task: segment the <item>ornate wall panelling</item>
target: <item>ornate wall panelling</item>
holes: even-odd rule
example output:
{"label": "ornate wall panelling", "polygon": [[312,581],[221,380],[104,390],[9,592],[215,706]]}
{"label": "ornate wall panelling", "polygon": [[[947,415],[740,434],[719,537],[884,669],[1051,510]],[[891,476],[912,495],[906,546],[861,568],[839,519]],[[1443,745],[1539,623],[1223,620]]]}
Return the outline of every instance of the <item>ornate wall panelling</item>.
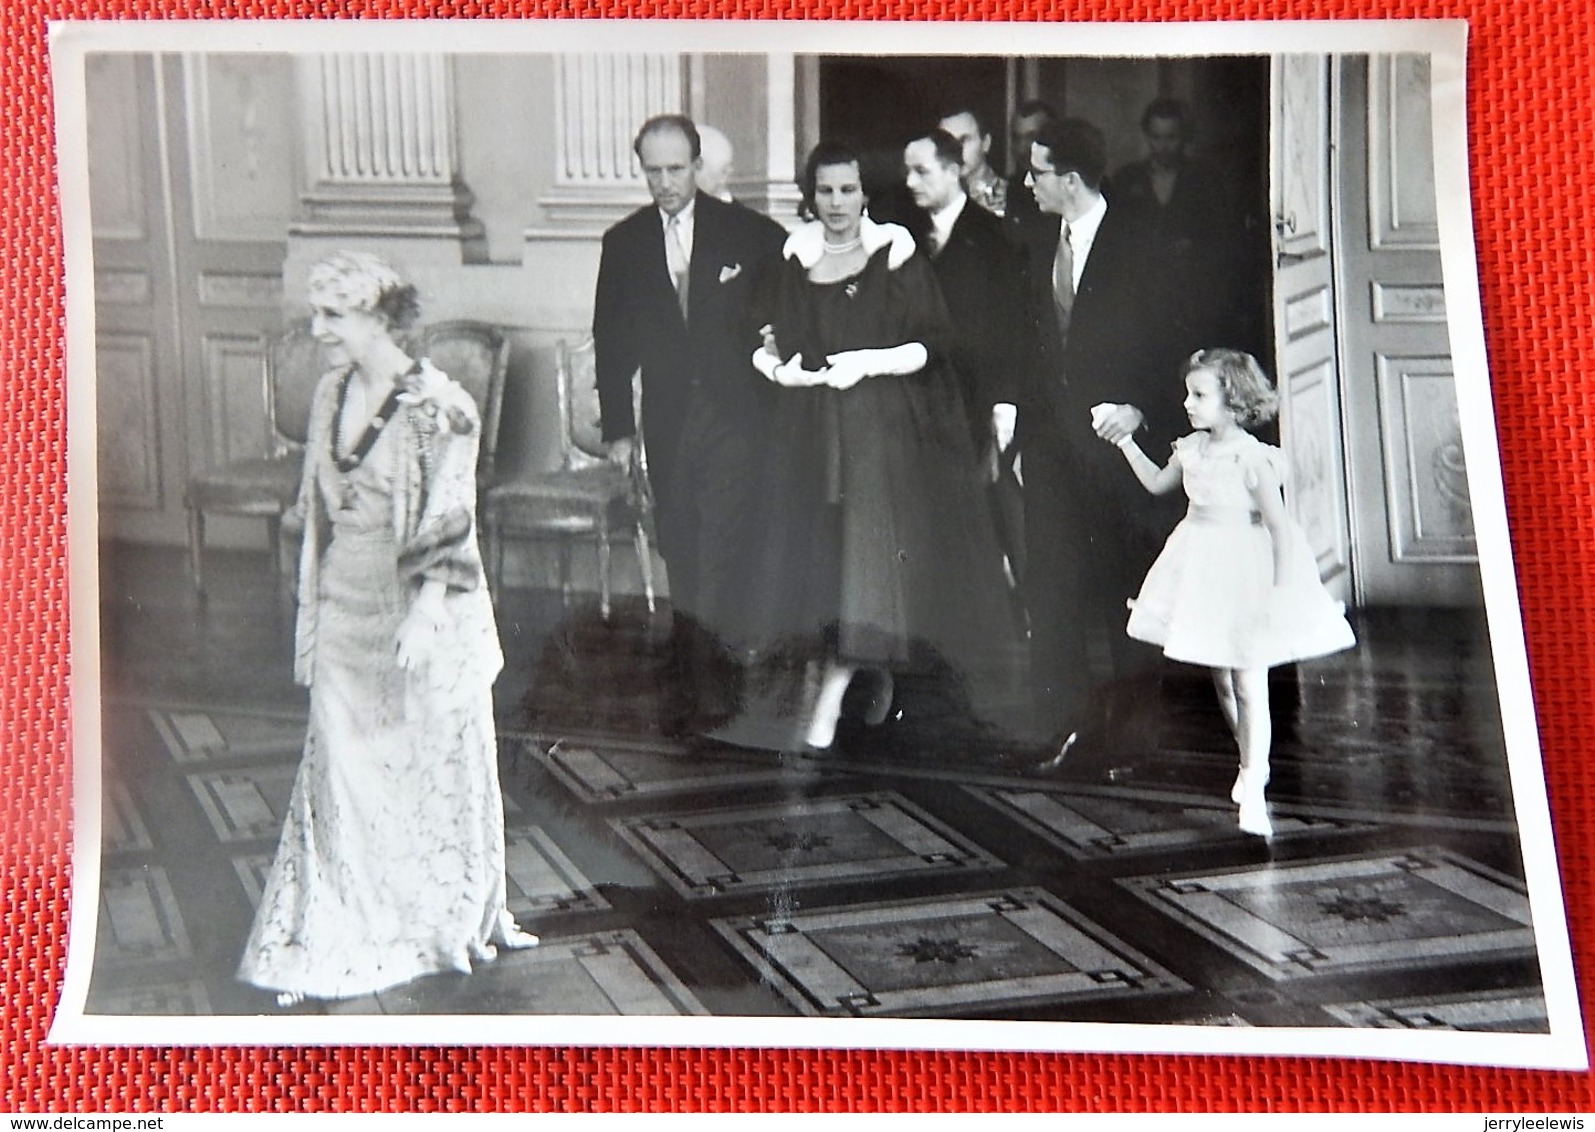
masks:
{"label": "ornate wall panelling", "polygon": [[1345,442],[1340,411],[1339,298],[1336,290],[1335,235],[1332,219],[1335,180],[1333,107],[1337,96],[1327,56],[1280,56],[1273,61],[1271,141],[1272,148],[1272,205],[1274,210],[1276,375],[1282,396],[1280,440],[1292,463],[1288,499],[1291,511],[1303,525],[1326,583],[1342,598],[1350,598],[1350,543],[1345,495]]}
{"label": "ornate wall panelling", "polygon": [[[266,409],[260,373],[260,336],[281,325],[281,264],[299,173],[294,131],[295,90],[290,58],[276,55],[165,55],[108,54],[88,60],[90,198],[94,240],[103,532],[110,537],[175,542],[185,538],[184,493],[189,473],[219,461],[264,452]],[[258,524],[234,527],[216,525],[217,541],[260,541]]]}
{"label": "ornate wall panelling", "polygon": [[1377,360],[1380,409],[1384,428],[1385,476],[1393,561],[1398,564],[1473,563],[1478,559],[1462,442],[1453,368],[1449,357],[1381,357]]}
{"label": "ornate wall panelling", "polygon": [[632,147],[638,125],[655,114],[687,111],[687,62],[680,54],[563,54],[555,59],[555,110],[554,185],[539,202],[549,223],[528,233],[529,237],[592,239],[650,198]]}
{"label": "ornate wall panelling", "polygon": [[[264,54],[202,54],[180,59],[182,100],[173,106],[172,134],[182,137],[181,175],[173,178],[182,223],[175,248],[183,269],[181,331],[185,339],[188,470],[195,471],[233,459],[263,455],[268,448],[267,411],[261,356],[262,336],[279,328],[282,321],[282,268],[287,230],[294,214],[301,171],[297,133],[297,92],[293,63],[289,56]],[[261,536],[260,523],[213,523],[214,541],[255,543]]]}
{"label": "ornate wall panelling", "polygon": [[180,493],[181,449],[166,451],[178,429],[180,345],[174,335],[160,332],[175,321],[174,266],[169,252],[170,194],[164,170],[165,138],[160,128],[161,78],[151,56],[95,54],[86,59],[86,97],[94,112],[88,116],[89,187],[96,305],[96,400],[100,518],[102,529],[111,534],[137,533]]}
{"label": "ornate wall panelling", "polygon": [[1477,589],[1476,556],[1447,327],[1437,219],[1429,61],[1426,55],[1402,54],[1352,58],[1343,63],[1347,171],[1342,200],[1344,212],[1344,337],[1348,372],[1346,414],[1351,427],[1351,508],[1359,591],[1370,604],[1471,601]]}
{"label": "ornate wall panelling", "polygon": [[159,403],[156,385],[156,347],[153,335],[109,330],[99,327],[96,334],[97,413],[99,500],[103,519],[118,510],[150,511],[159,509],[163,500],[157,407]]}

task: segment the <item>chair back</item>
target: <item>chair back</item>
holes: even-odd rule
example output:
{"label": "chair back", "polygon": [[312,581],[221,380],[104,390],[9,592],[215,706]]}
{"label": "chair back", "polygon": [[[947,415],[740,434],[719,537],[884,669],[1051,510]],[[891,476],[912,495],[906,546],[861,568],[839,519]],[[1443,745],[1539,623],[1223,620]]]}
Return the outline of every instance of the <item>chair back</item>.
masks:
{"label": "chair back", "polygon": [[574,344],[562,340],[558,345],[557,378],[561,430],[565,448],[565,464],[567,468],[579,468],[603,461],[609,448],[602,435],[601,410],[596,381],[595,347],[592,337],[588,336]]}
{"label": "chair back", "polygon": [[484,486],[493,482],[503,396],[511,344],[500,328],[489,323],[472,320],[451,320],[428,325],[419,334],[417,353],[467,390],[476,401],[483,425],[478,462],[478,484]]}
{"label": "chair back", "polygon": [[291,324],[281,333],[268,337],[262,352],[267,412],[268,454],[275,458],[285,455],[292,448],[302,448],[308,438],[309,423],[316,386],[327,368],[321,345],[312,334],[309,320],[300,320]]}

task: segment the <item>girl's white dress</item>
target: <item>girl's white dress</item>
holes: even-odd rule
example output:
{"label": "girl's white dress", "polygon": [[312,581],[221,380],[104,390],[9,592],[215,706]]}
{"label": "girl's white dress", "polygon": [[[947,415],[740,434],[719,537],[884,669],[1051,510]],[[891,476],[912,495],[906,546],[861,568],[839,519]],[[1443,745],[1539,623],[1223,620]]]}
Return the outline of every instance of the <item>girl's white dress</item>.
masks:
{"label": "girl's white dress", "polygon": [[1171,659],[1212,667],[1237,668],[1267,667],[1330,654],[1356,644],[1342,605],[1323,588],[1305,533],[1292,521],[1286,529],[1284,584],[1276,588],[1271,536],[1254,504],[1251,489],[1266,466],[1282,484],[1289,470],[1283,452],[1244,432],[1238,444],[1210,453],[1207,432],[1183,436],[1174,445],[1190,507],[1148,573],[1137,598],[1130,601],[1129,636],[1160,646]]}

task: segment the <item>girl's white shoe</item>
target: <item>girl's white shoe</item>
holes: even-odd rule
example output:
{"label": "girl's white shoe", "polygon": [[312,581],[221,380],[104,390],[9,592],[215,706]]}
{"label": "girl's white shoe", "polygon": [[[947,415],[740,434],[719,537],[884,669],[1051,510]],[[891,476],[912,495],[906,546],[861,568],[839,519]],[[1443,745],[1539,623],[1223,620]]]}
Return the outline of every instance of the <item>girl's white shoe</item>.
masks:
{"label": "girl's white shoe", "polygon": [[[1246,768],[1242,768],[1238,774],[1231,791],[1230,795],[1232,802],[1239,804],[1243,802],[1246,790],[1247,776]],[[1267,785],[1270,780],[1269,772],[1265,769],[1262,773],[1259,788],[1259,792]]]}
{"label": "girl's white shoe", "polygon": [[1232,799],[1240,805],[1238,823],[1242,832],[1270,839],[1274,833],[1266,802],[1265,789],[1270,777],[1266,764],[1254,771],[1243,767],[1232,791]]}

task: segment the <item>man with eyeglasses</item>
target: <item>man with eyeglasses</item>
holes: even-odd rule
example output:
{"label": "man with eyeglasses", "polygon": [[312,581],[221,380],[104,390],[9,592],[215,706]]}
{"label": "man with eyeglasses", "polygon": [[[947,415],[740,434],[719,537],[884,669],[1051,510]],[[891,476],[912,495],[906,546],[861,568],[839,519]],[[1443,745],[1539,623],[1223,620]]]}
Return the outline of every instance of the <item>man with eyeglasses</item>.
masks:
{"label": "man with eyeglasses", "polygon": [[[1042,215],[1025,233],[1029,269],[1027,311],[1036,344],[1035,362],[1019,397],[1016,441],[1024,490],[1027,551],[1026,593],[1032,628],[1032,682],[1037,725],[1049,739],[1053,767],[1074,747],[1113,743],[1116,754],[1142,740],[1156,702],[1145,677],[1160,666],[1157,652],[1125,636],[1126,605],[1178,516],[1166,500],[1153,500],[1126,471],[1113,443],[1133,433],[1148,453],[1161,453],[1184,429],[1177,369],[1183,354],[1138,228],[1102,194],[1107,149],[1100,129],[1078,118],[1045,124],[1031,145],[1027,181]],[[1090,665],[1093,638],[1105,632],[1114,680],[1103,690]]]}

